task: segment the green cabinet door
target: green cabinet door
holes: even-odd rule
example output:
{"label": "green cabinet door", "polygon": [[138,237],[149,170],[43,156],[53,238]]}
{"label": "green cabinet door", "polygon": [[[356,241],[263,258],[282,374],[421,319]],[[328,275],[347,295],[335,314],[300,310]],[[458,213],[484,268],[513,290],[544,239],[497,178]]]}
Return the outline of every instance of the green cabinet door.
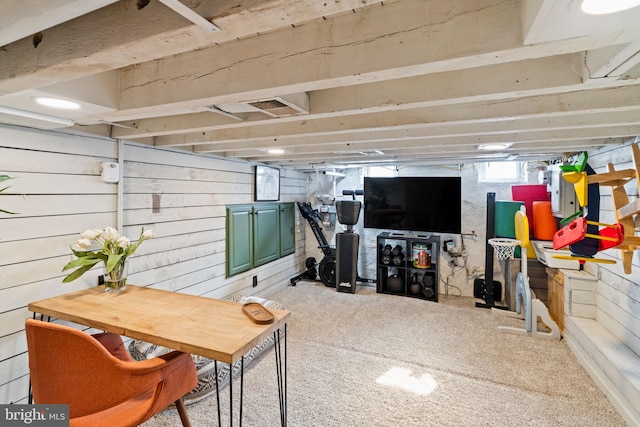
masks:
{"label": "green cabinet door", "polygon": [[253,207],[245,205],[227,207],[227,212],[226,261],[227,277],[251,269],[253,265]]}
{"label": "green cabinet door", "polygon": [[254,206],[253,230],[254,242],[254,266],[259,266],[278,259],[280,255],[279,222],[279,204],[258,204]]}
{"label": "green cabinet door", "polygon": [[295,214],[294,203],[282,203],[280,206],[280,256],[282,257],[291,254],[295,252]]}
{"label": "green cabinet door", "polygon": [[226,273],[227,277],[249,270],[295,252],[295,203],[273,203],[261,204],[227,206],[226,247]]}

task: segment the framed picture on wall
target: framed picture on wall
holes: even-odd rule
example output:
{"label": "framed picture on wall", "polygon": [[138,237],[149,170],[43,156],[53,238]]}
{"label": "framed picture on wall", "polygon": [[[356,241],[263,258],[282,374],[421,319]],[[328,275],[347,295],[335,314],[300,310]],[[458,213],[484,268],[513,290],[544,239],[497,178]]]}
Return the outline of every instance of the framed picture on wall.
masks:
{"label": "framed picture on wall", "polygon": [[278,201],[280,196],[280,170],[272,167],[258,165],[255,168],[255,201]]}

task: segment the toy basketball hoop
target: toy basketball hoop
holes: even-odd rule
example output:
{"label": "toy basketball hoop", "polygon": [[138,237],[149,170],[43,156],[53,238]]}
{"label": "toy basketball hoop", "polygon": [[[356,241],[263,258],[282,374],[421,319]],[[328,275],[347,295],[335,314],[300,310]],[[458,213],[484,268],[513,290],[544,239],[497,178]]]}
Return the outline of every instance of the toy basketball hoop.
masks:
{"label": "toy basketball hoop", "polygon": [[487,241],[494,249],[498,260],[505,260],[514,258],[515,248],[521,244],[519,240],[507,238],[492,238]]}

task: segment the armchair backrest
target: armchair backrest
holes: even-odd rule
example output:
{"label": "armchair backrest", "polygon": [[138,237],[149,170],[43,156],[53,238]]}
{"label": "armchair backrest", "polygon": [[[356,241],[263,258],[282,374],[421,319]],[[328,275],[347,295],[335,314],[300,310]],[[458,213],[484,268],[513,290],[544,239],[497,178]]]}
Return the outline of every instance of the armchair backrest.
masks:
{"label": "armchair backrest", "polygon": [[98,340],[83,332],[73,328],[57,324],[28,319],[26,323],[26,332],[28,347],[30,373],[34,400],[35,403],[59,403],[70,404],[70,417],[74,418],[98,412],[120,404],[145,390],[153,391],[162,381],[162,375],[144,376],[144,380],[140,382],[141,376],[136,376],[133,371],[134,362],[123,361],[113,356]]}

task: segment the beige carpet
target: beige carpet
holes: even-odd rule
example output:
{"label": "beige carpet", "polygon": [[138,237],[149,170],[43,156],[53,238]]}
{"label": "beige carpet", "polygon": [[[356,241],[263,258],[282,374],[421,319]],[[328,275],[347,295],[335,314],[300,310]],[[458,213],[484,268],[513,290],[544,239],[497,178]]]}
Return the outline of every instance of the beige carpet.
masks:
{"label": "beige carpet", "polygon": [[[393,426],[625,426],[624,422],[579,364],[564,341],[554,341],[501,333],[496,330],[499,325],[520,326],[522,321],[492,314],[490,310],[475,308],[475,299],[444,296],[439,303],[375,293],[374,287],[359,287],[356,294],[341,293],[314,282],[299,282],[296,287],[289,287],[270,296],[293,312],[288,328],[288,426]],[[275,356],[271,349],[245,371],[245,393],[243,425],[272,427],[280,424],[275,376]],[[187,407],[193,427],[218,425],[214,396]],[[180,426],[176,410],[167,410],[145,423],[145,427]],[[223,425],[228,425],[228,387],[221,392],[223,407]],[[234,383],[234,393],[239,392],[239,381]]]}

